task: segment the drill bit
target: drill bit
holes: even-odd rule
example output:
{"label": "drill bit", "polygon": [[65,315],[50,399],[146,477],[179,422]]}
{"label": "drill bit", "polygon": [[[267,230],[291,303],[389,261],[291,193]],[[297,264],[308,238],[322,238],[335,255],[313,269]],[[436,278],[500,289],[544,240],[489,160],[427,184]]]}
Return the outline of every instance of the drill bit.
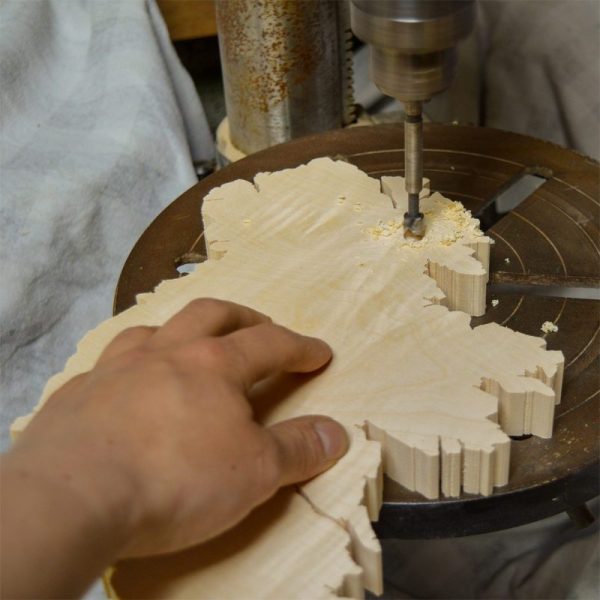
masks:
{"label": "drill bit", "polygon": [[423,153],[422,122],[422,102],[418,101],[405,102],[405,120],[404,124],[405,138],[405,176],[406,190],[408,194],[408,210],[404,215],[404,223],[405,236],[410,235],[420,238],[424,236],[425,230],[423,215],[419,210],[419,199],[422,188],[422,157]]}

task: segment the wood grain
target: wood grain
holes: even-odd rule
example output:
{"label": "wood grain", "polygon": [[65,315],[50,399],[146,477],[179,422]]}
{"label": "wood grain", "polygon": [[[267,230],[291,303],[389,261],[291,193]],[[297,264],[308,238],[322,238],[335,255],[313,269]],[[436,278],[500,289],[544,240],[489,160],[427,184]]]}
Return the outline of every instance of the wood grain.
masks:
{"label": "wood grain", "polygon": [[[422,198],[428,228],[423,240],[405,239],[401,221],[407,198],[400,178],[373,179],[348,163],[321,157],[295,169],[256,175],[253,183],[238,180],[213,189],[204,200],[203,213],[208,259],[186,278],[163,282],[154,293],[139,295],[137,305],[98,326],[84,338],[63,372],[48,381],[42,401],[72,376],[92,367],[103,348],[123,328],[135,325],[160,325],[194,298],[205,296],[224,298],[252,306],[295,330],[325,338],[334,350],[334,361],[319,377],[279,377],[251,390],[259,419],[268,425],[304,413],[326,413],[345,424],[353,442],[349,453],[333,469],[299,488],[293,499],[277,504],[275,521],[264,507],[228,535],[239,543],[204,545],[179,559],[174,557],[118,565],[111,584],[117,597],[239,597],[249,593],[255,598],[360,596],[363,585],[377,594],[381,589],[380,550],[367,521],[376,519],[382,501],[382,473],[428,498],[455,497],[463,492],[488,495],[509,480],[510,435],[551,435],[555,402],[560,400],[563,358],[559,351],[545,351],[545,340],[517,333],[493,323],[471,328],[469,315],[484,314],[490,240],[481,233],[477,222],[460,206],[435,193]],[[274,564],[289,551],[292,558],[277,570]],[[25,426],[29,417],[15,423],[15,434]],[[291,523],[302,532],[288,534]]]}

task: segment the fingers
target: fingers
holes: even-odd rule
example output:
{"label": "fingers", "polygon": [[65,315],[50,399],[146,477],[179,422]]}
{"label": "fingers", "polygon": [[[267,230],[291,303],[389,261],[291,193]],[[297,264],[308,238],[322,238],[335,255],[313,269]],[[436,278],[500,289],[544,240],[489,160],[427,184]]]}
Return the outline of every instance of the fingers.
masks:
{"label": "fingers", "polygon": [[268,323],[264,323],[256,326],[239,330],[229,335],[225,339],[239,359],[237,363],[237,372],[244,386],[248,388],[254,383],[282,371],[287,372],[311,372],[323,366],[331,359],[332,353],[330,348],[323,340],[298,334],[284,327]]}
{"label": "fingers", "polygon": [[123,331],[104,350],[97,362],[102,363],[143,345],[150,350],[158,350],[179,346],[183,348],[194,349],[192,353],[202,364],[230,374],[246,388],[267,377],[282,372],[311,372],[325,365],[331,359],[331,348],[322,340],[298,334],[284,327],[274,325],[269,317],[250,308],[228,302],[211,299],[199,299],[190,303],[161,327],[136,327]]}
{"label": "fingers", "polygon": [[207,298],[193,300],[183,309],[166,322],[153,337],[149,344],[153,349],[163,348],[178,343],[183,343],[203,336],[222,336],[237,330],[265,323],[271,322],[269,317],[250,308],[230,302]]}
{"label": "fingers", "polygon": [[141,326],[126,329],[119,333],[105,348],[98,359],[96,364],[101,364],[116,357],[132,350],[146,343],[157,331],[157,327]]}
{"label": "fingers", "polygon": [[268,430],[275,439],[278,455],[279,474],[278,472],[279,485],[287,485],[307,480],[330,468],[334,463],[346,453],[349,444],[347,435],[344,427],[332,419],[321,416],[305,416],[282,422],[270,427]]}

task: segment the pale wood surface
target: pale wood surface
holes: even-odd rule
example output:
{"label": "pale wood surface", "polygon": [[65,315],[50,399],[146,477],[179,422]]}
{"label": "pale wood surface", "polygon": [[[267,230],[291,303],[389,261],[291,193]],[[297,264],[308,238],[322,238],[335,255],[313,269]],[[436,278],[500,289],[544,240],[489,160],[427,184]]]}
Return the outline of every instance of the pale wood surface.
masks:
{"label": "pale wood surface", "polygon": [[[377,593],[382,592],[382,578],[380,548],[364,510],[361,478],[355,476],[345,480],[341,487],[323,489],[308,501],[311,491],[305,488],[298,493],[290,489],[284,490],[235,528],[209,543],[173,556],[122,562],[116,566],[109,583],[114,598],[196,599],[200,598],[241,600],[263,598],[286,599],[290,598],[309,599],[343,597],[361,598],[364,584]],[[358,431],[348,455],[339,463],[342,470],[350,471],[356,461],[368,471],[379,468],[380,458],[378,444],[368,441]],[[371,506],[376,515],[379,509],[378,498]],[[337,506],[331,515],[323,512],[333,505]],[[376,496],[380,498],[380,480]]]}
{"label": "pale wood surface", "polygon": [[[554,405],[560,400],[563,360],[561,352],[547,352],[543,339],[523,335],[491,323],[472,330],[469,315],[484,313],[490,240],[479,231],[478,224],[461,206],[434,193],[422,199],[428,227],[424,240],[405,239],[401,225],[406,199],[401,178],[384,178],[383,185],[347,163],[318,159],[295,169],[256,176],[254,184],[238,180],[211,191],[204,201],[203,216],[209,259],[184,279],[163,282],[154,293],[141,295],[136,306],[100,325],[84,338],[63,372],[49,381],[42,399],[77,373],[91,368],[103,348],[123,328],[137,324],[159,325],[194,298],[209,296],[241,302],[272,316],[275,321],[302,332],[323,337],[334,348],[334,361],[317,377],[284,377],[256,387],[251,393],[260,419],[267,424],[308,412],[328,414],[344,423],[352,437],[351,451],[331,471],[300,487],[297,495],[286,492],[224,537],[234,545],[219,540],[176,557],[118,565],[113,584],[119,597],[327,597],[337,594],[356,596],[364,585],[377,593],[381,590],[380,550],[366,517],[375,519],[381,503],[381,472],[429,498],[469,493],[488,494],[509,480],[510,435],[529,433],[551,436]],[[26,425],[26,417],[15,424],[16,433]]]}
{"label": "pale wood surface", "polygon": [[239,526],[209,543],[188,551],[167,557],[124,562],[117,566],[110,582],[114,595],[119,598],[156,598],[182,600],[201,598],[241,600],[263,598],[333,598],[338,594],[354,597],[360,596],[362,589],[360,570],[352,560],[348,551],[349,539],[344,529],[328,518],[319,516],[303,498],[291,489],[286,489],[262,506]]}

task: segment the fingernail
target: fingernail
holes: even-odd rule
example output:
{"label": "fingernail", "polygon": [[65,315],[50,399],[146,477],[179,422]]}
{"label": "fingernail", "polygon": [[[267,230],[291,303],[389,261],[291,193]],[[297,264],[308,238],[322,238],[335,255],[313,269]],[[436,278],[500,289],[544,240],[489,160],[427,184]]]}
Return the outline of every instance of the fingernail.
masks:
{"label": "fingernail", "polygon": [[339,458],[345,454],[348,448],[348,438],[345,430],[340,424],[333,420],[329,419],[325,419],[315,422],[313,426],[320,439],[325,455],[328,459],[334,459]]}

